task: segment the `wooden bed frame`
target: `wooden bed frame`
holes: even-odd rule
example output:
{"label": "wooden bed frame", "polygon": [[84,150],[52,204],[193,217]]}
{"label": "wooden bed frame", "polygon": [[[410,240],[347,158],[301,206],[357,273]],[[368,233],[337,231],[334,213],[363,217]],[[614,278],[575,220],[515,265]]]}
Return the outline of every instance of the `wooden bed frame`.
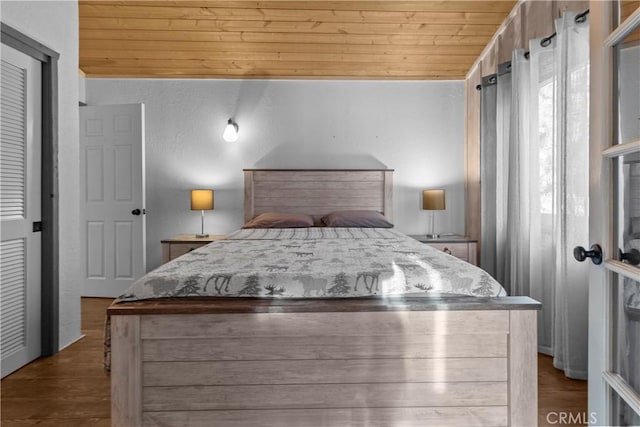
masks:
{"label": "wooden bed frame", "polygon": [[[143,301],[111,305],[108,312],[111,317],[111,355],[112,425],[117,426],[323,426],[470,426],[474,425],[511,426],[537,426],[537,348],[536,315],[540,304],[526,297],[481,298],[465,297],[443,298],[396,297],[340,299],[259,299],[223,298]],[[376,209],[391,215],[391,171],[290,171],[245,170],[245,194],[246,218],[271,209],[318,214],[340,209]]]}
{"label": "wooden bed frame", "polygon": [[258,214],[268,212],[305,213],[317,218],[338,210],[375,210],[383,213],[389,221],[393,221],[393,169],[347,170],[333,170],[289,169],[285,170],[267,169],[244,169],[244,219],[245,223]]}

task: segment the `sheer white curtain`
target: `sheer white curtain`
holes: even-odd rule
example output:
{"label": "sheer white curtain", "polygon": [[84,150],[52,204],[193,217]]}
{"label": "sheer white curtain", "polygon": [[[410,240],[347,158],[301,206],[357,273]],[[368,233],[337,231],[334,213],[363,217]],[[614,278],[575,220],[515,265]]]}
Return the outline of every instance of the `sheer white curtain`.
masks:
{"label": "sheer white curtain", "polygon": [[481,136],[480,140],[481,150],[480,154],[481,170],[481,232],[482,236],[481,243],[481,267],[496,278],[497,266],[496,253],[497,249],[496,232],[496,180],[497,166],[496,149],[497,131],[496,127],[497,101],[497,80],[494,75],[492,81],[490,76],[483,78],[481,102]]}
{"label": "sheer white curtain", "polygon": [[[554,356],[554,366],[564,370],[567,377],[587,378],[587,306],[588,264],[576,262],[572,256],[572,247],[588,243],[588,169],[589,53],[588,24],[575,24],[575,14],[567,13],[555,22],[557,35],[547,46],[542,46],[540,39],[530,41],[529,60],[520,49],[513,53],[509,80],[498,77],[496,90],[495,137],[489,142],[490,135],[482,135],[482,151],[486,141],[490,152],[495,151],[495,164],[484,152],[481,159],[483,180],[488,179],[488,185],[483,185],[483,201],[495,194],[491,212],[483,208],[482,235],[482,266],[502,282],[512,295],[528,295],[542,302],[543,308],[539,315],[538,335],[540,351]],[[482,119],[490,119],[490,114],[482,114]],[[483,243],[488,237],[490,245]]]}
{"label": "sheer white curtain", "polygon": [[509,154],[511,121],[512,77],[509,69],[501,64],[499,71],[496,75],[483,79],[483,86],[481,116],[481,167],[482,172],[481,183],[481,204],[482,208],[481,223],[483,237],[481,241],[482,268],[494,276],[509,291],[509,285],[506,280],[504,266],[500,260],[506,256],[508,190]]}
{"label": "sheer white curtain", "polygon": [[509,65],[509,71],[501,64],[498,71],[497,81],[496,146],[496,190],[494,195],[496,204],[496,270],[495,278],[502,283],[508,283],[507,276],[509,272],[508,264],[499,261],[506,258],[508,249],[507,238],[509,183],[509,174],[511,137],[510,133],[512,117],[512,76]]}
{"label": "sheer white curtain", "polygon": [[554,366],[564,370],[569,377],[587,378],[588,263],[578,263],[573,258],[572,251],[575,246],[588,244],[589,180],[589,33],[587,24],[575,24],[575,14],[567,14],[557,22],[557,45],[555,49],[555,59],[556,101],[554,155],[553,217],[552,236],[555,246],[555,263],[554,270],[555,296],[553,346]]}
{"label": "sheer white curtain", "polygon": [[[559,101],[558,96],[555,57],[555,42],[546,47],[541,45],[541,38],[530,41],[529,95],[531,116],[529,132],[530,156],[530,172],[528,184],[531,198],[529,247],[530,251],[529,278],[530,296],[544,304],[538,316],[538,345],[539,351],[553,356],[553,340],[555,300],[555,291],[556,285],[553,273],[557,243],[554,239],[552,233],[554,214],[553,204],[554,186],[557,176],[554,165],[556,138],[555,132],[556,120],[562,119],[557,115],[556,105]],[[585,143],[585,150],[588,146],[588,139]]]}

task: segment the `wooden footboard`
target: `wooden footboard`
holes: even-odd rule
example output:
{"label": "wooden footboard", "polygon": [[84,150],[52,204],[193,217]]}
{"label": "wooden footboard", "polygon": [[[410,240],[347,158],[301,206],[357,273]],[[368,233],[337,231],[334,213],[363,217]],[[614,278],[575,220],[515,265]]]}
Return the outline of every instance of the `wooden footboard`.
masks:
{"label": "wooden footboard", "polygon": [[381,300],[317,302],[273,301],[267,303],[231,302],[214,305],[199,301],[188,310],[175,303],[145,305],[136,303],[111,306],[112,379],[112,425],[117,426],[333,426],[408,426],[537,425],[536,302],[526,298],[466,299],[430,301],[407,298]]}

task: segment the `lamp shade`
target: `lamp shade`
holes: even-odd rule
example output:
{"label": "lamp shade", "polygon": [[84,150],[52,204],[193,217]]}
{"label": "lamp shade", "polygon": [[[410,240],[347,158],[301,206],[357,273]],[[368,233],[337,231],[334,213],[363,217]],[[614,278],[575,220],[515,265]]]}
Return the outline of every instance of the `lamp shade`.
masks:
{"label": "lamp shade", "polygon": [[446,210],[445,199],[445,191],[441,189],[437,189],[433,190],[423,190],[423,210]]}
{"label": "lamp shade", "polygon": [[199,189],[197,190],[191,190],[191,210],[214,210],[214,190]]}

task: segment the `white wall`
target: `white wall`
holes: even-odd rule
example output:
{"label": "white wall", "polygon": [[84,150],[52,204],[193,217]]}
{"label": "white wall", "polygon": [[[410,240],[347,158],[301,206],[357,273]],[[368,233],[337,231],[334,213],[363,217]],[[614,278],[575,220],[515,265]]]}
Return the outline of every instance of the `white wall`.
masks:
{"label": "white wall", "polygon": [[78,79],[78,88],[79,86],[78,100],[79,102],[86,103],[86,80],[84,76],[79,74]]}
{"label": "white wall", "polygon": [[[199,230],[200,214],[189,210],[189,190],[198,187],[215,189],[215,211],[205,213],[205,227],[209,233],[227,233],[242,226],[243,168],[395,168],[394,221],[399,230],[409,233],[425,233],[427,229],[427,213],[421,210],[421,190],[427,188],[446,188],[448,210],[440,215],[437,226],[440,231],[464,233],[463,82],[220,80],[88,79],[86,80],[87,102],[91,104],[146,103],[147,255],[149,269],[159,266],[161,253],[160,240],[181,233],[194,233]],[[240,126],[240,139],[233,143],[226,143],[221,136],[228,117],[233,117]]]}
{"label": "white wall", "polygon": [[76,340],[80,335],[80,291],[78,270],[79,252],[78,207],[78,155],[78,8],[77,1],[10,1],[2,0],[1,5],[1,17],[3,22],[47,46],[60,54],[58,66],[59,80],[58,128],[59,154],[59,190],[60,270],[60,329],[59,342],[61,348]]}

